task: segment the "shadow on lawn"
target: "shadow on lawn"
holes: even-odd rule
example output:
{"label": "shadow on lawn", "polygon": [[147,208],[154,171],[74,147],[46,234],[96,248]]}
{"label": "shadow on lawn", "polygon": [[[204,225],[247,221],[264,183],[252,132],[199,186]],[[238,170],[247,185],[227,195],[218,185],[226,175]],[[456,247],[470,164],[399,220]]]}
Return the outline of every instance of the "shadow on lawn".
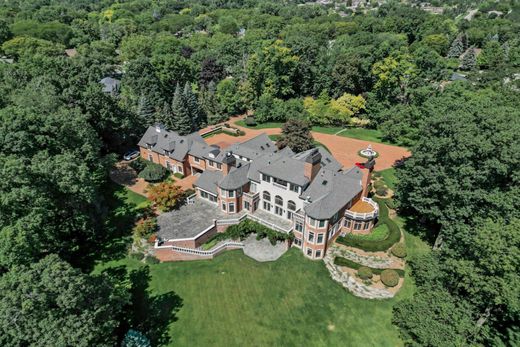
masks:
{"label": "shadow on lawn", "polygon": [[152,346],[156,346],[164,344],[170,341],[170,337],[168,333],[168,326],[177,320],[176,314],[183,305],[183,300],[174,291],[154,296],[150,296],[149,284],[151,279],[149,271],[149,266],[142,266],[128,272],[124,266],[104,270],[105,273],[112,278],[120,281],[128,286],[130,296],[129,303],[123,310],[121,321],[121,325],[118,330],[118,336],[122,339],[126,332],[130,329],[138,330],[151,340]]}
{"label": "shadow on lawn", "polygon": [[124,258],[127,254],[131,239],[132,228],[142,211],[137,209],[135,205],[127,201],[125,197],[125,188],[110,181],[103,188],[104,201],[100,202],[100,207],[96,217],[99,221],[95,235],[92,235],[89,239],[82,242],[82,246],[80,250],[81,256],[74,258],[81,259],[81,264],[76,264],[72,258],[70,262],[86,271],[91,271],[97,261],[105,261]]}

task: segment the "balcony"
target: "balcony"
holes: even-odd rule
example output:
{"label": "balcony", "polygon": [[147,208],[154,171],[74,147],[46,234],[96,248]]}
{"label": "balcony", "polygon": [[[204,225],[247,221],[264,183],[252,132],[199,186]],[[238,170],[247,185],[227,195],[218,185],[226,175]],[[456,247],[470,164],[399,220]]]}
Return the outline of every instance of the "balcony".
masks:
{"label": "balcony", "polygon": [[287,190],[287,182],[285,185],[278,183],[275,181],[273,181],[273,186],[277,187],[281,189]]}
{"label": "balcony", "polygon": [[257,192],[243,192],[243,196],[249,199],[251,199],[251,201],[252,201],[259,198],[259,193]]}
{"label": "balcony", "polygon": [[357,220],[370,220],[374,219],[378,216],[378,212],[379,208],[378,204],[369,198],[363,197],[362,199],[358,200],[355,204],[345,211],[345,216],[352,219]]}

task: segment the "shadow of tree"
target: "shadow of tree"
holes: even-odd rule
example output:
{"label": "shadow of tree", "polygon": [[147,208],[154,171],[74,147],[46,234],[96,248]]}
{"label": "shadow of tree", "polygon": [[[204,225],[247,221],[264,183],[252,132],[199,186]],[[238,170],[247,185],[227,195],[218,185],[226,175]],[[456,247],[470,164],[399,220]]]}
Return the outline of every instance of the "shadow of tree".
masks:
{"label": "shadow of tree", "polygon": [[[124,194],[119,194],[124,188],[112,182],[108,182],[103,188],[104,201],[100,202],[100,209],[99,213],[101,222],[97,229],[96,234],[82,242],[82,246],[80,250],[82,256],[74,257],[70,260],[72,264],[83,269],[85,271],[91,271],[96,261],[105,261],[122,258],[126,256],[131,239],[131,234],[133,226],[139,215],[139,211],[125,200]],[[75,258],[81,261],[81,263],[76,263]]]}
{"label": "shadow of tree", "polygon": [[130,287],[130,304],[125,311],[126,321],[128,328],[132,328],[141,332],[149,338],[153,346],[161,345],[169,341],[168,326],[173,322],[177,321],[176,315],[184,303],[176,293],[172,292],[151,296],[149,289],[149,284],[151,279],[148,266],[144,266],[132,271],[128,274],[128,279]]}

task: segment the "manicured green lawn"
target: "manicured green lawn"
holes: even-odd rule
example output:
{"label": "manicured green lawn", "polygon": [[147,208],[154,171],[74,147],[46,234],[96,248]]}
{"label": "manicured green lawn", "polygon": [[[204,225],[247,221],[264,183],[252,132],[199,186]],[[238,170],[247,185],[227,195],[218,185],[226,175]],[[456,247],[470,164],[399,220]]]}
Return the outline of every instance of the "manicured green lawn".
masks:
{"label": "manicured green lawn", "polygon": [[382,135],[380,131],[375,129],[355,128],[348,128],[337,135],[340,136],[352,138],[379,143],[387,143],[382,140]]}
{"label": "manicured green lawn", "polygon": [[125,187],[118,187],[117,191],[115,193],[116,196],[121,199],[126,203],[128,204],[135,205],[137,209],[144,207],[145,207],[151,202],[144,196],[139,194],[132,191]]}
{"label": "manicured green lawn", "polygon": [[369,234],[363,235],[356,235],[352,234],[352,237],[359,239],[377,241],[385,239],[388,235],[389,234],[389,230],[387,224],[380,224],[380,225],[374,228]]}
{"label": "manicured green lawn", "polygon": [[[391,323],[391,307],[396,300],[373,301],[356,298],[331,279],[322,261],[307,260],[297,249],[292,249],[276,262],[260,263],[245,256],[240,250],[227,252],[209,261],[176,262],[150,265],[150,278],[147,291],[153,300],[164,301],[163,297],[180,297],[182,304],[175,316],[168,318],[167,330],[169,334],[167,346],[381,346],[402,346],[397,330]],[[145,266],[134,260],[127,259],[107,263],[97,268],[96,272],[109,268],[126,267],[133,270]]]}
{"label": "manicured green lawn", "polygon": [[339,127],[327,127],[317,126],[313,126],[312,129],[312,131],[326,134],[331,134],[333,135],[345,128]]}
{"label": "manicured green lawn", "polygon": [[386,184],[390,189],[395,190],[395,185],[397,181],[397,179],[395,175],[395,169],[393,168],[389,168],[378,172],[381,174],[381,175]]}

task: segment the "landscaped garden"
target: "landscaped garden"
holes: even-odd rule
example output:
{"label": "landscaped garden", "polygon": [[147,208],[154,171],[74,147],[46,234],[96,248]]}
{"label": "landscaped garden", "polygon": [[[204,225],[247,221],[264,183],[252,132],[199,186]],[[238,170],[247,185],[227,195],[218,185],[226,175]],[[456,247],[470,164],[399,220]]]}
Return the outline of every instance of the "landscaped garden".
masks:
{"label": "landscaped garden", "polygon": [[[149,265],[151,277],[146,290],[150,298],[159,300],[165,297],[180,298],[182,305],[176,314],[168,316],[166,321],[156,321],[170,335],[165,340],[164,346],[265,346],[269,345],[300,346],[336,346],[348,344],[354,346],[402,346],[396,329],[391,325],[391,311],[396,299],[384,301],[372,301],[356,298],[331,279],[323,263],[307,260],[297,249],[292,249],[275,262],[259,263],[243,255],[242,251],[229,251],[210,261],[177,262]],[[108,268],[123,268],[134,270],[147,266],[130,258],[104,264],[97,268],[96,273]],[[143,326],[155,322],[144,322],[151,317],[145,307],[135,302],[136,309],[142,310]],[[408,290],[401,295],[409,295],[411,288],[408,284]]]}

